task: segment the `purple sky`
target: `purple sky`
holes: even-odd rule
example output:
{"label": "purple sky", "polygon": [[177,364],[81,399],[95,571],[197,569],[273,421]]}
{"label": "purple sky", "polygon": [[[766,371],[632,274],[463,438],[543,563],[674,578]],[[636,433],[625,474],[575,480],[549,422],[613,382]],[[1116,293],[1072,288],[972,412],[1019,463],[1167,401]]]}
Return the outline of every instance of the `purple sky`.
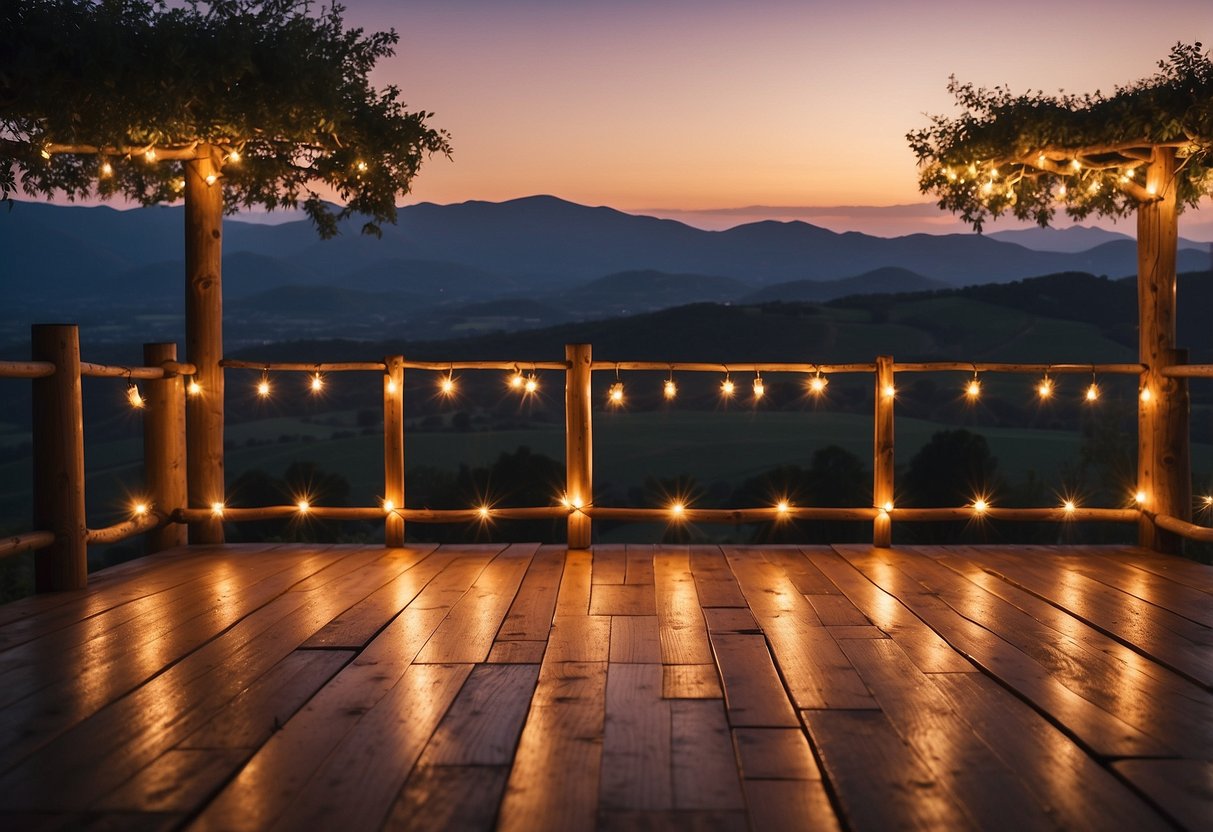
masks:
{"label": "purple sky", "polygon": [[[416,181],[415,200],[451,202],[549,193],[576,201],[658,213],[753,206],[893,205],[924,202],[904,133],[926,123],[924,113],[953,112],[945,87],[950,73],[979,84],[1083,92],[1130,82],[1151,73],[1177,40],[1213,43],[1213,4],[1206,0],[1040,2],[837,0],[590,2],[583,0],[420,0],[347,0],[347,22],[370,29],[393,27],[402,35],[397,55],[376,69],[376,81],[397,83],[410,106],[436,112],[433,122],[453,134],[454,162],[434,158]],[[886,223],[887,229],[944,231],[958,227],[943,217]],[[716,228],[727,215],[677,214]],[[1185,223],[1185,234],[1213,224],[1196,213]]]}

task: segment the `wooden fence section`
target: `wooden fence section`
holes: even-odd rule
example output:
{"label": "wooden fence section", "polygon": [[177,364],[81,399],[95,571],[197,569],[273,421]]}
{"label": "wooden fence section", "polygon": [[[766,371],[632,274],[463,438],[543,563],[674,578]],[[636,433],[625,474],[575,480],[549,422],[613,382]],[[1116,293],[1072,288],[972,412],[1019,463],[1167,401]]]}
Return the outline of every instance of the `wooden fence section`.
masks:
{"label": "wooden fence section", "polygon": [[[136,534],[149,533],[149,552],[185,543],[187,523],[190,542],[222,542],[223,523],[295,517],[304,512],[321,519],[383,521],[387,547],[403,546],[406,523],[459,523],[490,519],[567,518],[569,548],[585,548],[592,542],[592,520],[716,522],[725,523],[776,522],[786,519],[871,521],[875,546],[890,546],[893,522],[949,521],[981,515],[994,519],[1039,522],[1138,522],[1140,543],[1162,550],[1173,549],[1180,538],[1213,542],[1213,530],[1191,523],[1187,379],[1213,377],[1213,365],[1188,365],[1183,351],[1170,351],[1171,365],[1153,368],[1138,364],[1057,364],[936,361],[895,363],[893,356],[878,356],[873,363],[714,363],[593,360],[591,344],[567,344],[564,361],[537,362],[487,361],[413,361],[397,354],[378,361],[314,363],[220,360],[216,387],[201,385],[194,365],[177,362],[174,344],[146,344],[143,367],[127,367],[81,362],[77,327],[70,325],[33,326],[31,360],[0,362],[0,378],[32,379],[34,396],[34,531],[0,540],[0,556],[39,548],[35,579],[39,590],[84,587],[87,544],[114,543]],[[798,373],[812,381],[836,374],[871,374],[874,382],[873,505],[838,508],[786,505],[708,510],[679,504],[661,508],[595,506],[593,488],[592,373],[621,370],[670,372],[693,373]],[[948,508],[905,508],[894,505],[894,434],[897,374],[944,371],[983,373],[1038,373],[1049,386],[1051,376],[1090,374],[1089,397],[1097,395],[1096,375],[1136,375],[1139,379],[1139,504],[1132,509],[1065,506],[1011,509],[975,504]],[[186,409],[221,392],[226,369],[313,373],[370,372],[382,377],[384,429],[384,502],[378,506],[330,507],[307,505],[237,508],[226,506],[222,490],[222,454],[211,460],[211,442],[196,442],[186,425]],[[447,373],[457,370],[509,371],[520,386],[538,370],[565,372],[566,493],[560,505],[507,508],[480,506],[451,510],[409,509],[405,497],[403,381],[407,370]],[[80,377],[126,378],[132,405],[144,410],[144,462],[148,499],[127,520],[99,530],[85,525],[83,424]],[[191,470],[198,465],[217,465],[208,475]],[[146,381],[141,392],[134,380]]]}

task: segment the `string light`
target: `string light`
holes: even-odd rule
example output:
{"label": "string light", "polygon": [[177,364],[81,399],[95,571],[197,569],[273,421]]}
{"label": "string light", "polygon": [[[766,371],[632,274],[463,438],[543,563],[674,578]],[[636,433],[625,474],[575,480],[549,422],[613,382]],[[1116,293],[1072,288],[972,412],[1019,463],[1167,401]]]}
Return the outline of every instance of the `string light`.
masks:
{"label": "string light", "polygon": [[1156,195],[1157,191],[1157,187],[1154,183],[1149,183],[1146,187],[1147,194],[1151,196]]}
{"label": "string light", "polygon": [[525,378],[519,369],[516,364],[515,366],[513,374],[508,377],[508,384],[512,389],[520,390],[525,386]]}
{"label": "string light", "polygon": [[735,391],[735,386],[728,374],[726,372],[726,375],[720,386],[721,394],[725,397],[731,397]]}
{"label": "string light", "polygon": [[138,409],[144,407],[146,403],[136,383],[130,382],[126,393],[127,399],[131,407]]}
{"label": "string light", "polygon": [[224,504],[221,502],[213,502],[211,505],[211,512],[214,517],[222,517],[224,512]]}
{"label": "string light", "polygon": [[537,377],[533,371],[525,380],[524,389],[527,394],[533,394],[537,392],[539,386]]}
{"label": "string light", "polygon": [[205,181],[208,186],[213,186],[216,181],[217,181],[218,177],[217,175],[212,173],[213,174],[209,174],[205,177]]}
{"label": "string light", "polygon": [[271,392],[271,387],[269,379],[268,367],[264,372],[257,386],[257,393],[260,397],[264,398],[269,396]]}
{"label": "string light", "polygon": [[107,178],[113,175],[113,168],[110,162],[104,161],[100,167],[100,177]]}
{"label": "string light", "polygon": [[664,383],[663,388],[663,393],[665,398],[670,400],[674,399],[677,394],[677,386],[671,375]]}
{"label": "string light", "polygon": [[1066,514],[1073,514],[1076,509],[1076,505],[1074,501],[1070,499],[1064,501],[1062,508]]}
{"label": "string light", "polygon": [[183,178],[176,178],[172,181],[171,185],[174,191],[179,192],[183,190],[185,186],[185,182]]}
{"label": "string light", "polygon": [[146,151],[144,155],[145,160],[149,163],[153,163],[157,160],[157,156],[154,148]]}
{"label": "string light", "polygon": [[1037,386],[1037,393],[1041,399],[1049,399],[1052,395],[1054,391],[1054,385],[1047,372]]}
{"label": "string light", "polygon": [[790,507],[789,503],[785,500],[780,500],[775,507],[778,514],[783,515],[788,512]]}
{"label": "string light", "polygon": [[310,504],[308,500],[304,499],[300,499],[297,503],[297,507],[298,511],[302,514],[306,514],[310,509]]}
{"label": "string light", "polygon": [[386,386],[388,394],[393,395],[397,392],[397,386],[395,380],[388,375]]}
{"label": "string light", "polygon": [[1138,505],[1142,505],[1146,502],[1147,496],[1145,490],[1138,490],[1134,496],[1134,500]]}
{"label": "string light", "polygon": [[670,505],[669,509],[673,517],[679,518],[683,515],[685,508],[684,504],[680,501],[675,501]]}
{"label": "string light", "polygon": [[976,368],[972,377],[965,388],[965,395],[972,400],[976,400],[981,395],[981,385]]}
{"label": "string light", "polygon": [[894,504],[891,499],[878,508],[882,511],[887,514],[894,509]]}
{"label": "string light", "polygon": [[227,157],[228,161],[234,163],[239,163],[242,157],[238,150],[232,150]]}
{"label": "string light", "polygon": [[821,374],[820,370],[817,370],[815,374],[809,381],[809,389],[812,394],[816,396],[821,396],[825,391],[828,384],[828,379]]}
{"label": "string light", "polygon": [[195,378],[192,377],[186,387],[187,394],[191,396],[199,396],[203,388],[201,386]]}
{"label": "string light", "polygon": [[1060,197],[1065,197],[1067,193],[1067,187],[1063,184],[1058,188],[1058,193]]}
{"label": "string light", "polygon": [[988,502],[984,499],[979,497],[974,502],[972,506],[973,510],[976,514],[983,514],[988,510],[989,506]]}
{"label": "string light", "polygon": [[1082,164],[1078,159],[1074,159],[1071,163],[1072,168],[1077,171],[1082,169]]}
{"label": "string light", "polygon": [[145,516],[149,510],[148,504],[144,502],[135,502],[132,507],[132,514],[136,516]]}
{"label": "string light", "polygon": [[477,510],[479,515],[482,520],[487,520],[490,515],[490,508],[486,505],[480,505]]}
{"label": "string light", "polygon": [[356,169],[361,173],[368,171],[368,166],[366,162],[359,160],[356,164]]}
{"label": "string light", "polygon": [[1140,400],[1144,403],[1151,401],[1152,397],[1151,387],[1143,385],[1140,394]]}
{"label": "string light", "polygon": [[890,398],[894,398],[896,395],[896,389],[894,385],[890,383],[885,385],[882,389],[883,397]]}
{"label": "string light", "polygon": [[41,157],[45,160],[50,160],[52,157],[52,155],[48,149],[42,148],[40,152]]}
{"label": "string light", "polygon": [[765,393],[765,386],[760,374],[757,372],[752,386],[754,399],[761,399]]}
{"label": "string light", "polygon": [[393,501],[389,499],[384,499],[382,504],[383,510],[387,513],[392,513],[395,509],[395,505]]}
{"label": "string light", "polygon": [[317,370],[312,374],[310,384],[310,390],[314,393],[318,393],[323,389],[324,383],[323,377],[319,370]]}
{"label": "string light", "polygon": [[453,369],[440,379],[440,390],[443,395],[448,397],[454,394],[456,387],[455,380],[453,376]]}
{"label": "string light", "polygon": [[610,403],[614,405],[622,405],[624,401],[624,389],[622,381],[617,381],[610,386],[608,395]]}

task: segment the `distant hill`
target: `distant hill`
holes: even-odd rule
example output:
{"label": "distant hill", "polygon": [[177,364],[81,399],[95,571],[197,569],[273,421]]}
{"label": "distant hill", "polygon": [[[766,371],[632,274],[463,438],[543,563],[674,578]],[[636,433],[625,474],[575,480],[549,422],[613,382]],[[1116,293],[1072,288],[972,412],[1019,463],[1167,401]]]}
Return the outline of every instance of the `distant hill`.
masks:
{"label": "distant hill", "polygon": [[728,302],[746,293],[750,286],[733,278],[700,274],[674,274],[651,270],[636,270],[607,275],[556,295],[554,300],[571,313],[581,317],[631,314],[704,301]]}
{"label": "distant hill", "polygon": [[[992,239],[1016,244],[1038,251],[1077,253],[1091,249],[1108,242],[1130,240],[1135,240],[1132,235],[1108,230],[1096,227],[1074,226],[1067,228],[1040,227],[1025,229],[994,232],[987,235]],[[1210,252],[1210,244],[1181,238],[1179,240],[1179,248]]]}
{"label": "distant hill", "polygon": [[758,303],[772,301],[825,301],[852,295],[882,294],[924,291],[947,288],[947,284],[915,273],[906,269],[886,267],[848,278],[826,281],[798,280],[768,286],[740,298],[741,303]]}

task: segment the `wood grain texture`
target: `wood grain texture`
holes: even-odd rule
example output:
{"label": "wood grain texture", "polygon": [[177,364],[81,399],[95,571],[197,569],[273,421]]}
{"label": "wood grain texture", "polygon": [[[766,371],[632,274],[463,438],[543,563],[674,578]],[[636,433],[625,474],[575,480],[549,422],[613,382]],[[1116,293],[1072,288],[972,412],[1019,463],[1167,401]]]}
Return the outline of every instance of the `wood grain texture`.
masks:
{"label": "wood grain texture", "polygon": [[659,637],[657,616],[621,616],[611,616],[609,661],[613,664],[618,663],[661,663],[662,657],[661,643]]}
{"label": "wood grain texture", "polygon": [[796,832],[807,829],[829,832],[842,829],[823,784],[816,780],[748,780],[744,781],[744,789],[750,811],[751,828],[774,832]]}
{"label": "wood grain texture", "polygon": [[674,808],[682,809],[744,810],[745,805],[740,786],[738,770],[723,703],[718,700],[682,700],[670,702],[671,718],[671,759]]}
{"label": "wood grain texture", "polygon": [[671,750],[671,715],[670,702],[662,699],[662,670],[660,664],[612,664],[607,675],[605,723],[602,754],[602,777],[599,805],[604,809],[673,809]]}
{"label": "wood grain texture", "polygon": [[732,732],[742,776],[746,779],[770,779],[821,780],[821,773],[811,751],[807,737],[802,729],[798,728],[734,728]]}
{"label": "wood grain texture", "polygon": [[690,567],[689,553],[685,550],[658,549],[652,560],[656,593],[661,659],[664,664],[704,664],[711,662],[711,651],[705,622]]}
{"label": "wood grain texture", "polygon": [[601,615],[622,616],[627,615],[650,616],[656,615],[656,603],[654,587],[649,585],[596,584],[592,588],[590,606],[590,615]]}
{"label": "wood grain texture", "polygon": [[663,665],[663,696],[668,699],[721,699],[723,694],[715,663],[701,665]]}
{"label": "wood grain texture", "polygon": [[711,639],[717,665],[721,673],[730,726],[761,726],[792,727],[798,725],[797,718],[762,637],[755,635],[731,634],[712,634]]}

